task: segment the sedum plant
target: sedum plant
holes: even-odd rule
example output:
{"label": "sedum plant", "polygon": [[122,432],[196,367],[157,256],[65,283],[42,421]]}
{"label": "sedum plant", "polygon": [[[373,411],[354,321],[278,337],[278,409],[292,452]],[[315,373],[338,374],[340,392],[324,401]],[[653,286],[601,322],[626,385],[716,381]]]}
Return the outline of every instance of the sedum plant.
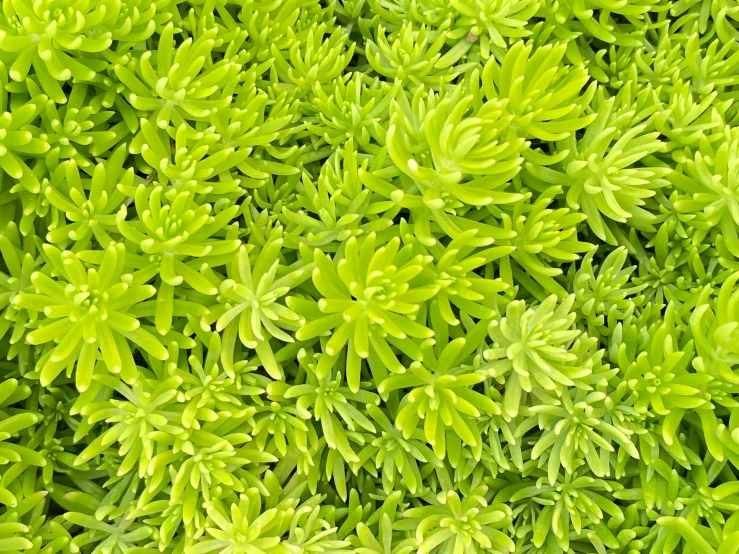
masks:
{"label": "sedum plant", "polygon": [[240,65],[227,57],[213,64],[212,52],[219,29],[213,27],[194,40],[191,36],[175,49],[174,25],[170,22],[162,31],[156,56],[150,51],[144,52],[135,62],[135,73],[119,63],[114,68],[115,74],[127,88],[130,105],[136,110],[151,112],[149,120],[159,128],[166,129],[171,122],[176,127],[184,123],[205,120],[213,111],[227,108],[231,99],[231,93],[236,84]]}
{"label": "sedum plant", "polygon": [[441,491],[428,506],[410,508],[405,513],[401,528],[415,529],[416,540],[419,545],[418,550],[423,553],[432,552],[436,548],[454,550],[458,549],[462,552],[476,552],[479,547],[494,553],[510,551],[514,548],[512,540],[498,528],[505,526],[511,511],[507,506],[488,502],[486,498],[487,487],[482,486],[461,498],[456,491]]}
{"label": "sedum plant", "polygon": [[54,344],[37,362],[41,384],[48,385],[64,370],[75,370],[75,385],[83,392],[91,383],[98,360],[102,360],[106,369],[130,382],[135,380],[137,372],[129,341],[159,359],[166,359],[168,355],[166,350],[155,336],[142,328],[138,320],[126,313],[132,306],[155,295],[155,288],[149,285],[135,285],[130,274],[122,275],[125,264],[125,247],[120,243],[112,243],[106,248],[99,267],[86,267],[72,251],[61,251],[48,244],[44,249],[49,264],[48,273],[55,272],[63,279],[54,280],[44,270],[34,272],[30,277],[36,292],[23,292],[14,299],[14,304],[23,309],[42,312],[46,318],[45,324],[33,330],[25,339],[32,345]]}
{"label": "sedum plant", "polygon": [[483,440],[475,420],[484,413],[498,415],[502,412],[500,407],[488,397],[472,389],[486,380],[486,376],[476,372],[474,366],[461,364],[466,356],[481,343],[486,331],[484,324],[478,324],[469,334],[470,343],[463,337],[451,341],[439,352],[435,352],[427,341],[422,349],[423,362],[412,362],[406,374],[389,376],[377,389],[386,397],[393,391],[402,388],[411,389],[400,402],[395,426],[402,431],[405,439],[410,438],[422,420],[426,441],[432,446],[437,457],[444,458],[447,444],[446,435],[450,433],[457,436],[449,440],[451,444],[462,442],[479,452]]}
{"label": "sedum plant", "polygon": [[577,379],[587,376],[588,369],[573,363],[578,357],[568,349],[580,332],[574,328],[575,314],[570,312],[575,297],[570,296],[558,304],[556,295],[551,295],[539,305],[527,308],[525,301],[514,300],[506,306],[504,315],[490,322],[489,333],[493,343],[482,354],[489,363],[484,370],[495,378],[505,377],[504,409],[512,418],[518,414],[523,394],[532,393],[536,397],[545,398],[553,394],[558,397],[566,386],[574,387]]}
{"label": "sedum plant", "polygon": [[670,554],[737,554],[739,541],[739,248],[737,195],[739,11],[734,0],[64,0],[4,0],[0,13],[0,551],[12,554]]}
{"label": "sedum plant", "polygon": [[291,270],[280,264],[279,255],[283,242],[281,228],[277,227],[271,232],[267,241],[252,264],[246,247],[242,245],[230,266],[229,277],[220,284],[220,296],[224,304],[208,311],[208,320],[214,319],[216,331],[223,334],[224,345],[221,354],[225,367],[231,367],[233,363],[232,356],[237,335],[244,346],[254,349],[272,378],[281,379],[283,372],[274,357],[270,339],[288,343],[295,342],[288,332],[297,330],[306,323],[304,319],[285,305],[283,297],[293,288],[309,278],[311,266]]}
{"label": "sedum plant", "polygon": [[508,49],[501,65],[493,57],[486,63],[481,75],[483,92],[488,99],[502,98],[507,100],[506,111],[513,116],[511,123],[524,137],[550,141],[564,140],[574,132],[585,127],[595,119],[595,114],[582,115],[592,99],[596,85],[594,81],[585,91],[581,90],[589,82],[587,71],[581,67],[560,66],[566,51],[566,44],[548,44],[533,51],[533,45],[518,41]]}
{"label": "sedum plant", "polygon": [[483,57],[491,50],[504,49],[513,39],[531,34],[531,30],[525,28],[524,22],[536,13],[540,7],[540,3],[535,0],[514,0],[510,1],[490,0],[455,0],[452,4],[458,14],[454,27],[460,31],[466,32],[468,41],[480,41],[480,50]]}
{"label": "sedum plant", "polygon": [[366,40],[366,58],[373,70],[387,79],[398,80],[410,90],[415,90],[421,87],[440,89],[451,82],[460,74],[473,66],[469,64],[456,64],[464,53],[458,49],[452,49],[442,56],[441,51],[447,41],[444,32],[433,38],[424,24],[414,31],[413,23],[409,22],[387,37],[386,29],[381,23],[378,27],[375,40]]}
{"label": "sedum plant", "polygon": [[720,232],[725,246],[734,255],[739,252],[739,239],[736,226],[736,213],[737,207],[736,192],[737,188],[734,170],[739,143],[732,137],[729,142],[724,141],[712,148],[704,141],[703,147],[696,150],[693,159],[687,159],[680,169],[670,180],[679,192],[675,207],[681,213],[696,214],[703,224]]}
{"label": "sedum plant", "polygon": [[116,213],[126,196],[118,187],[131,186],[135,180],[134,172],[131,168],[124,170],[123,166],[126,159],[126,145],[121,145],[108,159],[106,164],[99,163],[93,168],[87,168],[91,173],[89,180],[84,170],[80,174],[80,168],[74,160],[69,160],[59,165],[45,184],[44,193],[49,203],[56,211],[52,211],[52,221],[49,225],[46,240],[52,244],[66,244],[80,250],[87,249],[92,240],[106,246],[112,242],[111,232],[116,233]]}
{"label": "sedum plant", "polygon": [[533,178],[532,187],[540,182],[557,184],[567,188],[566,196],[568,205],[575,209],[582,209],[593,232],[602,240],[613,242],[607,220],[625,222],[630,219],[641,225],[649,223],[653,216],[642,208],[646,199],[654,196],[657,189],[667,185],[665,178],[671,171],[669,167],[633,165],[648,156],[663,149],[664,145],[658,138],[659,132],[646,133],[646,124],[637,125],[627,130],[623,129],[624,122],[634,116],[632,112],[619,113],[614,111],[615,98],[610,98],[599,107],[598,116],[587,129],[581,140],[576,141],[573,134],[563,142],[559,156],[555,155],[551,160],[558,160],[561,170],[540,167],[530,161],[526,166]]}
{"label": "sedum plant", "polygon": [[363,360],[373,356],[370,364],[375,381],[381,380],[389,372],[402,372],[403,368],[393,350],[393,346],[410,355],[420,351],[413,338],[427,339],[433,336],[433,331],[406,316],[415,316],[423,302],[433,296],[438,288],[422,276],[423,264],[430,262],[430,256],[414,255],[410,246],[401,247],[397,236],[385,245],[377,246],[377,236],[371,233],[360,243],[354,236],[347,241],[343,258],[334,261],[319,251],[315,252],[315,267],[312,274],[314,287],[319,293],[318,301],[296,297],[287,304],[303,316],[307,322],[296,332],[296,338],[301,341],[329,334],[324,355],[318,362],[317,371],[319,378],[327,374],[340,352],[346,349],[346,378],[350,388],[357,390],[360,384]]}
{"label": "sedum plant", "polygon": [[406,194],[405,190],[390,197],[410,206],[415,199],[433,211],[459,207],[463,205],[481,206],[514,201],[519,195],[501,190],[519,171],[523,161],[520,154],[528,144],[510,128],[510,117],[505,112],[505,102],[493,100],[485,103],[478,109],[473,109],[473,96],[459,97],[455,94],[443,98],[431,92],[425,101],[414,95],[412,107],[395,102],[391,110],[390,125],[387,135],[387,146],[390,157],[397,168],[410,178],[419,200]]}

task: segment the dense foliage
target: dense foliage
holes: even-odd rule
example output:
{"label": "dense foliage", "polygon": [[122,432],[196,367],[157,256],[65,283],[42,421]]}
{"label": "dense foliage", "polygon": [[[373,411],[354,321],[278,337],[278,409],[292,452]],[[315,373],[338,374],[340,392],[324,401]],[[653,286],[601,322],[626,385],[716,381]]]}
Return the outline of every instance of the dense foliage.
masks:
{"label": "dense foliage", "polygon": [[739,2],[730,0],[3,0],[0,23],[0,554],[738,554],[739,550]]}

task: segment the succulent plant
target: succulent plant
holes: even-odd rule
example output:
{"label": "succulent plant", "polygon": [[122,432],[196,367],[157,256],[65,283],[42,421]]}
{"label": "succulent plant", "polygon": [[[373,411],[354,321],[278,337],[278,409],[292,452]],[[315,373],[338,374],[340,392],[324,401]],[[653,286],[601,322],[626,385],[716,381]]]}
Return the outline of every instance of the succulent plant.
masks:
{"label": "succulent plant", "polygon": [[221,283],[220,292],[224,304],[210,310],[207,320],[215,320],[216,332],[223,333],[224,347],[221,354],[227,368],[233,363],[230,358],[237,335],[245,347],[255,349],[263,366],[272,377],[278,379],[284,374],[275,359],[270,343],[270,338],[290,344],[295,341],[288,332],[298,330],[306,321],[280,301],[288,292],[310,276],[311,265],[286,272],[288,268],[280,265],[279,254],[283,241],[280,227],[274,230],[254,261],[253,270],[246,247],[241,246],[230,266],[229,273],[230,278]]}
{"label": "succulent plant", "polygon": [[519,195],[501,190],[518,173],[523,162],[521,153],[528,144],[510,128],[511,117],[505,113],[505,101],[490,100],[477,109],[472,108],[474,97],[454,95],[443,97],[430,93],[425,101],[417,102],[418,95],[413,98],[413,107],[395,102],[391,110],[390,125],[387,135],[388,151],[394,164],[413,181],[419,199],[395,193],[399,201],[407,197],[408,202],[421,200],[425,206],[433,210],[463,205],[481,206],[515,201]]}
{"label": "succulent plant", "polygon": [[393,345],[402,351],[415,352],[419,349],[411,338],[430,338],[434,333],[420,323],[410,320],[407,316],[416,314],[421,304],[436,292],[437,287],[422,276],[423,265],[431,261],[422,254],[414,256],[410,247],[400,248],[400,239],[394,238],[388,244],[377,247],[377,236],[371,233],[361,243],[353,237],[347,242],[343,257],[339,260],[332,260],[318,250],[314,255],[313,284],[320,295],[318,302],[294,297],[287,304],[308,321],[297,331],[296,338],[301,341],[324,335],[330,334],[323,357],[319,360],[317,371],[319,377],[326,375],[341,351],[347,350],[347,383],[351,389],[358,390],[361,378],[361,364],[372,355],[378,363],[370,363],[375,380],[379,382],[388,372],[402,372],[403,368],[393,350]]}
{"label": "succulent plant", "polygon": [[428,36],[427,29],[423,24],[415,32],[412,23],[408,22],[400,29],[388,37],[385,28],[381,23],[378,27],[375,40],[366,41],[366,55],[369,63],[375,72],[389,79],[398,80],[412,90],[422,86],[438,90],[443,88],[454,80],[460,74],[473,66],[469,64],[456,64],[465,52],[452,49],[442,56],[441,52],[446,42],[445,33],[439,33],[435,39]]}
{"label": "succulent plant", "polygon": [[51,267],[46,271],[55,271],[64,279],[60,282],[53,279],[43,270],[34,272],[30,278],[37,293],[23,292],[14,299],[14,304],[20,308],[44,313],[47,322],[32,331],[25,340],[33,345],[56,343],[37,362],[41,383],[46,387],[65,369],[74,369],[76,385],[81,392],[88,388],[92,380],[98,360],[102,360],[107,370],[130,382],[135,381],[137,372],[129,341],[158,359],[167,359],[168,353],[156,337],[143,328],[138,320],[126,313],[130,308],[154,295],[157,291],[151,285],[134,285],[130,274],[123,275],[125,264],[125,247],[120,243],[111,243],[106,249],[99,267],[86,267],[73,252],[59,250],[50,245],[45,246],[44,251]]}
{"label": "succulent plant", "polygon": [[514,547],[512,540],[498,528],[505,526],[510,516],[510,508],[500,504],[490,504],[486,498],[486,487],[482,486],[461,498],[456,491],[445,491],[438,493],[430,505],[411,508],[405,512],[401,528],[414,530],[419,551],[425,553],[432,552],[436,548],[457,548],[464,552],[476,552],[480,549],[495,553],[512,551]]}
{"label": "succulent plant", "polygon": [[469,332],[468,339],[461,337],[450,342],[440,351],[434,352],[429,343],[422,346],[423,362],[413,361],[405,374],[389,376],[377,389],[386,399],[389,392],[403,388],[410,389],[400,402],[395,426],[403,431],[403,437],[408,440],[422,421],[426,441],[432,446],[437,457],[444,458],[447,444],[446,437],[449,431],[478,452],[482,445],[482,439],[476,420],[483,413],[498,415],[501,411],[499,406],[487,396],[473,390],[474,386],[485,381],[486,376],[475,371],[474,366],[463,364],[465,358],[481,344],[485,337],[486,327],[484,323],[478,325]]}
{"label": "succulent plant", "polygon": [[739,211],[737,200],[739,8],[734,0],[235,0],[4,0],[0,15],[0,550],[13,554],[521,554],[737,554],[739,523]]}
{"label": "succulent plant", "polygon": [[114,67],[115,73],[128,90],[128,100],[134,109],[150,112],[149,120],[159,128],[166,129],[170,122],[176,127],[184,123],[206,120],[214,110],[227,108],[231,100],[231,94],[235,88],[240,65],[233,60],[225,58],[213,63],[212,51],[219,31],[215,26],[194,41],[191,36],[175,48],[174,25],[170,22],[162,31],[159,37],[159,47],[154,57],[151,51],[144,52],[136,62],[136,73],[119,64]]}
{"label": "succulent plant", "polygon": [[588,80],[587,71],[582,67],[573,68],[559,65],[566,53],[566,44],[548,44],[533,51],[533,45],[518,41],[509,48],[501,65],[492,57],[485,65],[482,74],[482,90],[488,99],[507,99],[506,111],[513,116],[511,124],[519,130],[524,137],[550,141],[562,140],[591,123],[597,115],[591,114],[580,117],[588,105],[595,91],[595,83],[591,84],[578,101],[574,101]]}
{"label": "succulent plant", "polygon": [[505,314],[490,322],[489,331],[492,341],[491,348],[484,351],[484,358],[490,363],[486,370],[492,377],[505,379],[504,407],[508,415],[515,417],[518,413],[523,394],[536,391],[545,395],[562,391],[565,386],[574,387],[578,378],[585,377],[590,371],[571,363],[578,357],[568,349],[580,332],[574,328],[575,314],[570,312],[575,297],[571,296],[558,303],[556,296],[552,295],[535,307],[527,307],[523,300],[512,301],[505,307]]}

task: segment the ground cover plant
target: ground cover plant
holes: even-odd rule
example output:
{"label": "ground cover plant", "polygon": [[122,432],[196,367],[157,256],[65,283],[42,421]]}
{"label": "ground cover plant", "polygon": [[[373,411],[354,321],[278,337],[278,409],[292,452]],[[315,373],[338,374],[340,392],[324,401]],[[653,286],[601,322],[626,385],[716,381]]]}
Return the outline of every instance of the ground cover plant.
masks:
{"label": "ground cover plant", "polygon": [[0,554],[738,554],[739,539],[739,2],[726,0],[3,0],[0,23]]}

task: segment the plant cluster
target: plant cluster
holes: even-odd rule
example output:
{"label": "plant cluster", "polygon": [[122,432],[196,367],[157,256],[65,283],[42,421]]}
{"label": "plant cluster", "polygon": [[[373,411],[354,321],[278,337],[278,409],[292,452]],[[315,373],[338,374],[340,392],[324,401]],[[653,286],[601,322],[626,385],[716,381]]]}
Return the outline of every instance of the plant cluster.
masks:
{"label": "plant cluster", "polygon": [[739,6],[733,0],[3,0],[0,17],[0,554],[731,554],[739,552]]}

